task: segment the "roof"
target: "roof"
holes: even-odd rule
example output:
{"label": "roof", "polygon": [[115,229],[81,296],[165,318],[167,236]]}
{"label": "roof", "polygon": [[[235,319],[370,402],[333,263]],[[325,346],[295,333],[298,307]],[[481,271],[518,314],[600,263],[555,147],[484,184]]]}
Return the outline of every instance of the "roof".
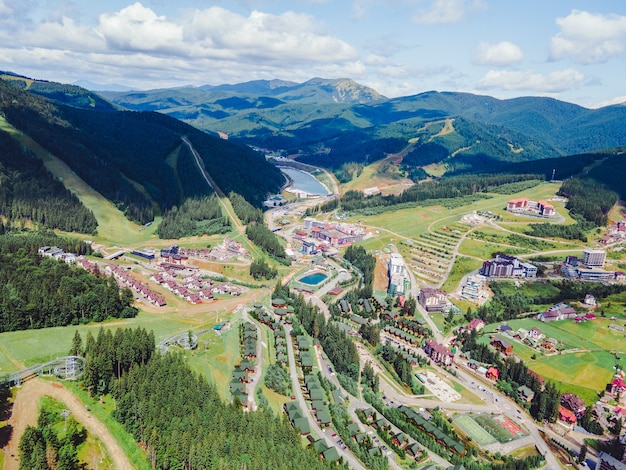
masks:
{"label": "roof", "polygon": [[333,462],[339,460],[340,457],[337,448],[333,446],[322,452],[322,454],[325,460],[329,462]]}

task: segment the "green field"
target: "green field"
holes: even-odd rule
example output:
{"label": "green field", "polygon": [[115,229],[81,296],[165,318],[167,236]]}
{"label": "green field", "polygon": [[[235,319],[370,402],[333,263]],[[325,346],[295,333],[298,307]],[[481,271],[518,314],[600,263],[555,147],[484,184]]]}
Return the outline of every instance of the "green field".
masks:
{"label": "green field", "polygon": [[46,362],[57,357],[66,355],[70,348],[74,333],[77,329],[84,338],[89,331],[96,337],[100,328],[115,330],[120,327],[129,328],[142,327],[149,331],[153,331],[157,342],[171,335],[211,327],[216,323],[216,316],[222,321],[231,317],[230,312],[222,309],[218,315],[214,312],[202,312],[194,314],[182,312],[164,313],[152,313],[141,311],[136,318],[84,325],[0,333],[0,375],[20,370],[22,365],[26,367]]}
{"label": "green field", "polygon": [[[609,319],[598,318],[591,321],[576,323],[571,320],[543,323],[533,319],[511,320],[506,323],[515,330],[522,328],[528,330],[537,326],[547,337],[556,339],[562,344],[563,352],[551,355],[545,355],[534,349],[508,338],[514,347],[514,354],[522,358],[529,368],[547,379],[555,381],[562,392],[569,391],[577,394],[588,404],[595,402],[599,391],[603,390],[615,372],[613,367],[618,363],[623,364],[610,351],[619,351],[623,355],[626,351],[626,339],[623,334],[607,327],[613,322]],[[487,326],[481,340],[488,342],[487,334],[498,325],[493,324]]]}
{"label": "green field", "polygon": [[494,443],[497,440],[484,429],[469,415],[462,415],[454,419],[454,424],[458,426],[461,430],[481,447]]}

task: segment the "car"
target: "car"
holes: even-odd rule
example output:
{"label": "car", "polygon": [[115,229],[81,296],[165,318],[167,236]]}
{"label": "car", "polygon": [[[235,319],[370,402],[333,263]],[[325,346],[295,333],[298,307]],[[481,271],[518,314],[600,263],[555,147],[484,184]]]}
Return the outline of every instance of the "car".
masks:
{"label": "car", "polygon": [[337,436],[336,432],[335,434],[334,432],[331,436],[332,438],[336,438]]}
{"label": "car", "polygon": [[385,451],[387,451],[387,448],[384,444],[381,448]]}
{"label": "car", "polygon": [[384,400],[388,399],[386,398],[388,397],[384,395],[382,398]]}
{"label": "car", "polygon": [[329,366],[328,369],[330,375],[333,375],[334,373],[333,369]]}

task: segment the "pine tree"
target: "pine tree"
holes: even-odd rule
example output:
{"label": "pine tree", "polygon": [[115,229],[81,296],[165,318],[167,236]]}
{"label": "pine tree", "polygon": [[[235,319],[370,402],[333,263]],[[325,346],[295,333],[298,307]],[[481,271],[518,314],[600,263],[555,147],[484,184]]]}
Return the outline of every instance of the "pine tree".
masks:
{"label": "pine tree", "polygon": [[82,339],[78,330],[76,330],[73,338],[72,343],[71,349],[69,353],[70,356],[83,356],[84,353],[82,343]]}

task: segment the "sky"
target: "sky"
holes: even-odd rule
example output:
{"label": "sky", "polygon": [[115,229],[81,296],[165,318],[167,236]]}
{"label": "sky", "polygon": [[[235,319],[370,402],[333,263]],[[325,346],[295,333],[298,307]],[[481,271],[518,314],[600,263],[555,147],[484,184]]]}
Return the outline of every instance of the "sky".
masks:
{"label": "sky", "polygon": [[345,0],[140,0],[0,0],[0,69],[34,78],[69,83],[84,80],[107,85],[117,84],[139,89],[230,84],[262,79],[276,79],[301,82],[314,78],[350,78],[388,97],[408,96],[431,90],[469,92],[503,99],[521,96],[546,96],[592,108],[626,102],[626,2],[622,0]]}

